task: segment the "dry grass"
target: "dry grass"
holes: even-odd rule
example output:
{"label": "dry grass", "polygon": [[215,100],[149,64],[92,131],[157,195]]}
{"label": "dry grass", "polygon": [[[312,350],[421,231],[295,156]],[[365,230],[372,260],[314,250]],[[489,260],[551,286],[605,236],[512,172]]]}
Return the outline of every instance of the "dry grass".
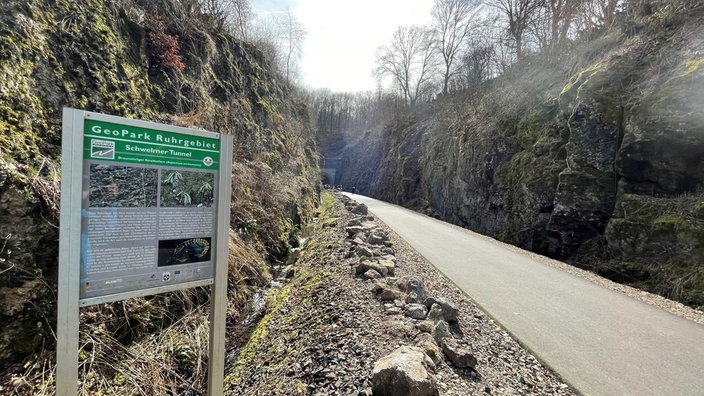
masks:
{"label": "dry grass", "polygon": [[[209,331],[209,305],[207,288],[195,288],[151,297],[131,299],[82,309],[79,343],[79,395],[191,395],[204,394],[206,385]],[[229,336],[248,313],[247,305],[255,289],[272,281],[268,265],[252,244],[246,242],[236,233],[231,230],[228,260],[229,265],[228,280],[230,286],[227,319]],[[21,396],[30,395],[53,395],[55,391],[55,350],[47,345],[41,352],[0,374],[0,394]],[[236,348],[238,340],[228,339],[228,346]]]}

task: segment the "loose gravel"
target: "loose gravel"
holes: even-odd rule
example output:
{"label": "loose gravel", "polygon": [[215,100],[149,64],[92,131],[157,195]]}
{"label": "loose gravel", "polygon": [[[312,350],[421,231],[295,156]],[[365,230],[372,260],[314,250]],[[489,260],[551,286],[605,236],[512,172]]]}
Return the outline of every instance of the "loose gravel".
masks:
{"label": "loose gravel", "polygon": [[[259,324],[248,345],[239,352],[239,359],[228,371],[227,395],[371,395],[371,373],[375,362],[402,345],[415,345],[421,332],[416,326],[420,321],[401,315],[389,315],[384,306],[372,293],[373,281],[365,281],[355,275],[354,260],[347,258],[351,245],[346,239],[345,224],[356,215],[349,214],[338,200],[334,208],[335,220],[329,220],[313,236],[295,267],[295,275],[290,284],[284,286],[269,305],[269,311]],[[453,332],[467,341],[478,362],[475,369],[456,369],[444,358],[437,366],[435,375],[441,395],[573,395],[577,393],[524,348],[471,301],[464,293],[386,226],[377,220],[377,224],[386,230],[396,251],[396,277],[413,276],[421,279],[430,294],[448,299],[459,308],[458,324],[453,327]]]}

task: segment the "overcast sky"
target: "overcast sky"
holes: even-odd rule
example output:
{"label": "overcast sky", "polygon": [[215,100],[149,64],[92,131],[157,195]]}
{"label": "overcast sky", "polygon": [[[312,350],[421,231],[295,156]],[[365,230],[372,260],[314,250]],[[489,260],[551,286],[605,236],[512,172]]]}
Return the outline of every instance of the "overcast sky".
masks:
{"label": "overcast sky", "polygon": [[376,83],[371,74],[374,67],[376,48],[389,43],[394,30],[399,26],[419,25],[428,24],[433,0],[252,0],[252,6],[257,14],[291,11],[305,27],[308,33],[306,39],[301,67],[304,83],[313,88],[329,88],[334,91],[353,91],[376,90]]}

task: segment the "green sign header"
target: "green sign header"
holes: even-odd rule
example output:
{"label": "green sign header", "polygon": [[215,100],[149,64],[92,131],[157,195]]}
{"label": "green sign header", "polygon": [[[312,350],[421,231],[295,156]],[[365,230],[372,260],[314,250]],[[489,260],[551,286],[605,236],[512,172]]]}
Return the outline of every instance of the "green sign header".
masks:
{"label": "green sign header", "polygon": [[84,133],[84,159],[133,163],[147,165],[155,165],[207,169],[219,169],[220,140],[201,136],[170,132],[94,120],[86,119]]}

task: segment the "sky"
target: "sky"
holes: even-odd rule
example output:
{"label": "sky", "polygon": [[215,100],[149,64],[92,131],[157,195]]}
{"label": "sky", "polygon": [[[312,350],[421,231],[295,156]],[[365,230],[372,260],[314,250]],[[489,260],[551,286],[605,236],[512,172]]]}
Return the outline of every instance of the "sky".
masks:
{"label": "sky", "polygon": [[434,0],[251,0],[255,13],[262,15],[290,10],[306,28],[307,35],[300,64],[304,85],[313,88],[327,88],[339,92],[374,91],[377,84],[372,75],[377,47],[389,44],[393,33],[398,26],[424,25],[430,23],[430,11]]}

